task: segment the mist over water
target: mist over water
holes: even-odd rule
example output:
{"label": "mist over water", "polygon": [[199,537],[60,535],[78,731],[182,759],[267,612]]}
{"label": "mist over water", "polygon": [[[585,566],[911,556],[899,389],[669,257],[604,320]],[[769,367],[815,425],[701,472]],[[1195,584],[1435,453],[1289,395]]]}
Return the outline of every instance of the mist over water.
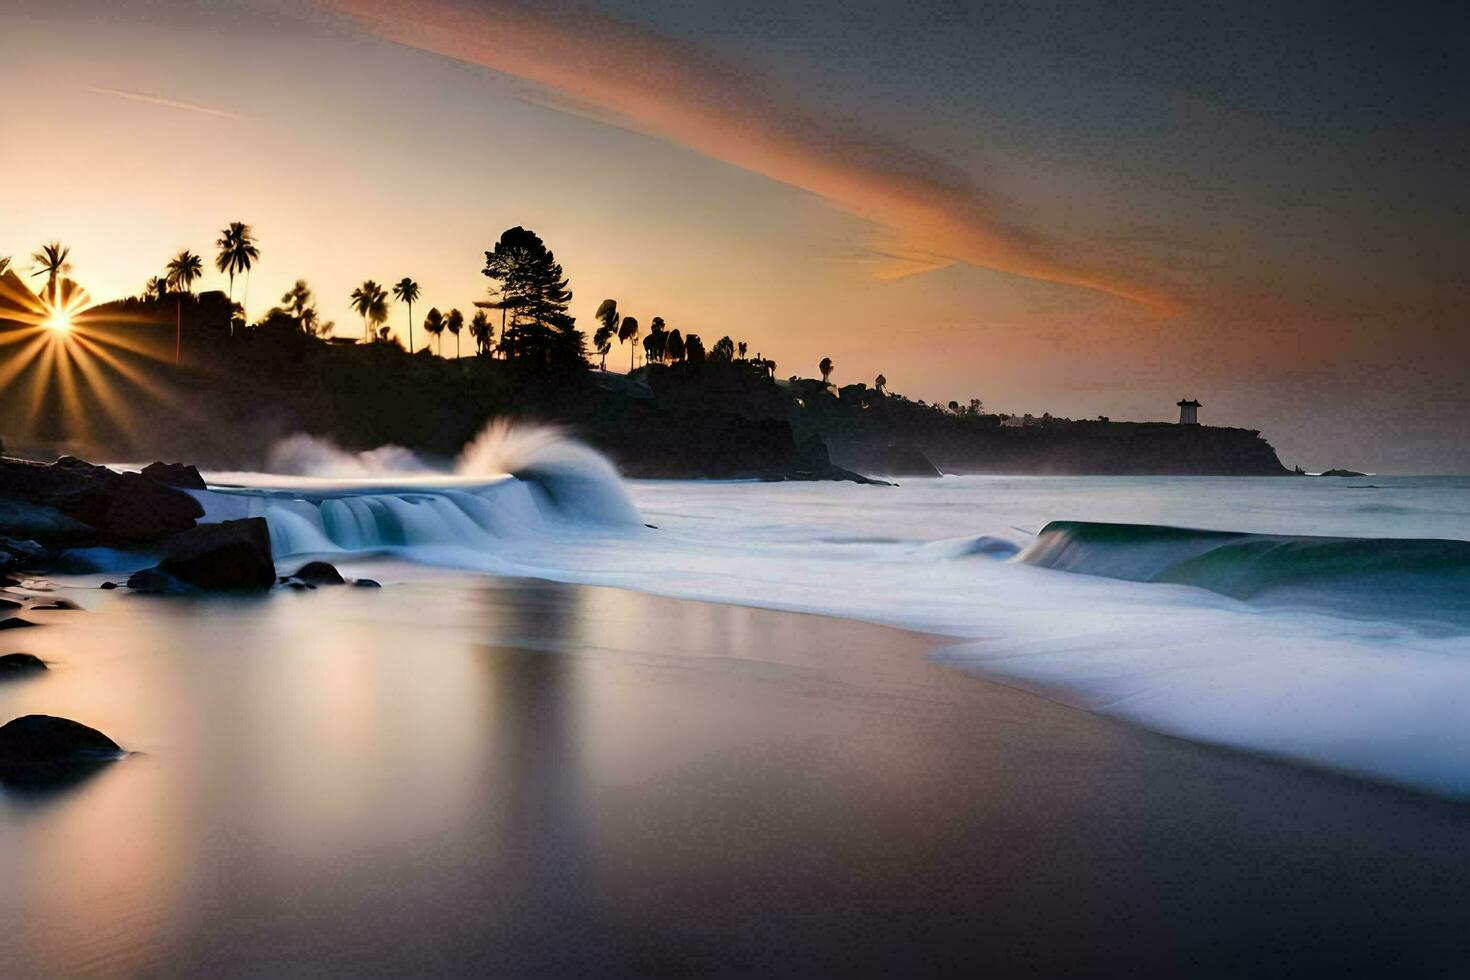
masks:
{"label": "mist over water", "polygon": [[[607,460],[554,430],[495,427],[480,436],[453,465],[411,467],[401,451],[351,454],[315,442],[306,480],[274,474],[210,474],[212,490],[202,495],[212,519],[258,513],[269,521],[280,559],[319,555],[386,555],[417,563],[856,618],[953,636],[942,658],[956,666],[1166,732],[1246,748],[1446,794],[1470,797],[1470,612],[1465,599],[1470,570],[1470,479],[1452,478],[1295,479],[948,477],[887,488],[837,483],[622,482]],[[1219,537],[1178,528],[1238,532]],[[306,458],[300,442],[285,459]]]}

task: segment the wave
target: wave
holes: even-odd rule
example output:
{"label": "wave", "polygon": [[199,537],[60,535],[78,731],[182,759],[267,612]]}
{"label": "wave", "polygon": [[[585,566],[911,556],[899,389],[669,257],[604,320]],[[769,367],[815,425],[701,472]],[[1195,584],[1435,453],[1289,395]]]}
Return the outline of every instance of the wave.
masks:
{"label": "wave", "polygon": [[1057,521],[1047,524],[1033,544],[1016,559],[1033,566],[1116,579],[1193,586],[1244,601],[1305,606],[1343,614],[1470,626],[1470,542],[1457,540],[1289,536],[1203,530],[1150,525]]}
{"label": "wave", "polygon": [[317,436],[296,435],[275,445],[268,456],[270,474],[208,474],[210,489],[196,492],[210,521],[259,516],[268,520],[275,556],[332,553],[392,553],[414,560],[478,565],[478,556],[495,553],[497,542],[530,535],[557,535],[602,526],[641,526],[641,519],[613,465],[594,450],[572,440],[555,427],[494,422],[471,441],[452,468],[437,467],[402,447],[390,446],[355,454]]}

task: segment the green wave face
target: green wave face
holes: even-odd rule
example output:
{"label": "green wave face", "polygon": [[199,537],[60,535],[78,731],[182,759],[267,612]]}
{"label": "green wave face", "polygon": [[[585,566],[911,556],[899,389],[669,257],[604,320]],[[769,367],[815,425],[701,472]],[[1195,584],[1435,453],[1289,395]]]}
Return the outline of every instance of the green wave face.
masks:
{"label": "green wave face", "polygon": [[1254,534],[1145,525],[1058,521],[1050,523],[1018,560],[1038,567],[1126,580],[1193,586],[1244,601],[1276,605],[1292,605],[1345,615],[1408,621],[1460,630],[1470,628],[1470,541],[1441,539],[1345,538]]}

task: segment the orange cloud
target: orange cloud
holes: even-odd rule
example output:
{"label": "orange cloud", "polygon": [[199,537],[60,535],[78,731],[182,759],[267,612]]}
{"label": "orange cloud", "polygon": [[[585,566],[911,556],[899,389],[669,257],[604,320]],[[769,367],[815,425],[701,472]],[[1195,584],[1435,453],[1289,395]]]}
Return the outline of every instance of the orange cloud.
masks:
{"label": "orange cloud", "polygon": [[322,0],[386,39],[527,79],[581,103],[620,115],[634,128],[819,196],[835,206],[880,225],[892,236],[883,252],[896,259],[887,275],[902,275],[958,263],[1004,271],[1028,278],[1075,285],[1157,307],[1172,306],[1162,287],[1080,247],[1017,223],[1002,204],[953,167],[893,142],[771,97],[749,76],[715,61],[695,46],[587,14],[561,17],[509,2],[448,0]]}

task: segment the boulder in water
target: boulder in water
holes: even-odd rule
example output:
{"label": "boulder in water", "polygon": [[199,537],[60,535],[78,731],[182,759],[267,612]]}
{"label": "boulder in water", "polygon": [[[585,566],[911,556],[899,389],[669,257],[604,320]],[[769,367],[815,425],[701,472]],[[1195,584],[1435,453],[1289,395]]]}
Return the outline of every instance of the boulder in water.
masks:
{"label": "boulder in water", "polygon": [[23,784],[44,784],[61,782],[82,776],[123,755],[123,750],[111,739],[99,731],[71,720],[45,715],[27,715],[0,726],[0,780]]}
{"label": "boulder in water", "polygon": [[195,465],[157,461],[143,468],[141,475],[164,485],[184,489],[207,490],[207,486]]}
{"label": "boulder in water", "polygon": [[12,653],[0,656],[0,680],[12,677],[47,670],[44,661],[28,653]]}
{"label": "boulder in water", "polygon": [[186,492],[136,473],[120,473],[70,457],[63,457],[50,466],[8,458],[0,459],[0,496],[55,511],[70,519],[64,526],[41,511],[28,511],[27,521],[46,517],[59,537],[53,542],[49,530],[42,538],[42,544],[71,544],[88,529],[95,544],[126,545],[153,541],[191,526],[204,514],[202,506]]}
{"label": "boulder in water", "polygon": [[175,535],[165,542],[165,557],[156,567],[135,573],[129,580],[128,587],[141,591],[171,593],[182,593],[205,590],[260,591],[270,589],[276,580],[268,524],[263,518],[256,517],[214,524],[203,524]]}
{"label": "boulder in water", "polygon": [[30,621],[19,617],[10,617],[0,621],[0,630],[9,630],[33,627],[38,625]]}
{"label": "boulder in water", "polygon": [[17,601],[3,598],[0,598],[0,610],[16,609],[22,608],[22,603]]}
{"label": "boulder in water", "polygon": [[289,578],[311,585],[336,585],[345,584],[345,580],[338,570],[330,563],[323,561],[313,561],[304,565]]}
{"label": "boulder in water", "polygon": [[381,588],[380,583],[375,580],[368,578],[360,578],[353,581],[353,586],[360,588]]}

